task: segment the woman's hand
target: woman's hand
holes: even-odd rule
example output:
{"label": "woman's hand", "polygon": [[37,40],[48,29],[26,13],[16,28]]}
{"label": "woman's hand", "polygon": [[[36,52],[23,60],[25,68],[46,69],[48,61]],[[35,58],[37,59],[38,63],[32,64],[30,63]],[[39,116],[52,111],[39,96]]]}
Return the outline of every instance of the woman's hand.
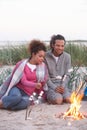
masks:
{"label": "woman's hand", "polygon": [[41,83],[37,83],[36,86],[37,89],[41,89],[42,85]]}

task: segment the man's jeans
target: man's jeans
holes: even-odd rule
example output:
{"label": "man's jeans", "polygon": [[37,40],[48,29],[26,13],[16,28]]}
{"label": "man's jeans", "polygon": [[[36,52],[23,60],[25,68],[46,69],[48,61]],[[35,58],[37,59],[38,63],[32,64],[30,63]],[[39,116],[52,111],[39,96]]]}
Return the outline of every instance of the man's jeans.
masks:
{"label": "man's jeans", "polygon": [[30,103],[29,98],[29,96],[23,92],[23,91],[16,87],[13,87],[10,91],[8,95],[8,96],[3,97],[2,100],[4,108],[14,110],[21,110],[27,108],[27,107]]}

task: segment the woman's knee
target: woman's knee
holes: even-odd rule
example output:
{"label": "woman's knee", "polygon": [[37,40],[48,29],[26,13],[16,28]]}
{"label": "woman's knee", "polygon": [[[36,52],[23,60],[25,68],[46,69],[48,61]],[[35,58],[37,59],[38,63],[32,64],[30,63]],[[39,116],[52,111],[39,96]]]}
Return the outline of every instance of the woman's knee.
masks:
{"label": "woman's knee", "polygon": [[16,96],[20,97],[21,96],[21,92],[20,91],[17,87],[13,87],[10,91],[8,95]]}

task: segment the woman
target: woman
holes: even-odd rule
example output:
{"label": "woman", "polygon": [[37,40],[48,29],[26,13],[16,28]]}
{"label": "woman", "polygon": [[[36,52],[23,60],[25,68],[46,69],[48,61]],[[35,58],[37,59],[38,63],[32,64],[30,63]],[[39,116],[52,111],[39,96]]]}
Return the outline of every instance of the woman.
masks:
{"label": "woman", "polygon": [[[29,50],[30,55],[31,55],[29,59],[23,60],[17,63],[13,71],[13,72],[6,81],[1,87],[0,96],[0,108],[2,108],[14,110],[19,110],[24,109],[32,102],[29,99],[29,98],[35,91],[35,94],[39,95],[42,90],[45,91],[45,87],[47,78],[47,70],[45,64],[43,63],[45,54],[46,48],[43,42],[42,42],[38,40],[32,40],[29,45],[28,52]],[[45,92],[43,95],[43,100],[45,96]]]}

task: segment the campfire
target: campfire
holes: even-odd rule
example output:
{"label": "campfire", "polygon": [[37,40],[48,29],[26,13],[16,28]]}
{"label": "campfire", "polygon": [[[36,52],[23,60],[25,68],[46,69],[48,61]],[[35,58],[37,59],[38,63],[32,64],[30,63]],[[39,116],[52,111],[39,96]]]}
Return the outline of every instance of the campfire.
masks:
{"label": "campfire", "polygon": [[81,82],[79,86],[76,91],[74,91],[71,95],[71,99],[70,97],[71,102],[70,106],[66,112],[64,113],[62,113],[58,115],[55,116],[58,117],[63,117],[63,119],[70,118],[75,119],[73,120],[78,120],[83,119],[87,116],[79,111],[81,107],[81,101],[83,97],[83,95],[80,90],[82,90],[80,89],[84,86],[84,82]]}
{"label": "campfire", "polygon": [[67,112],[64,113],[63,118],[68,117],[68,116],[73,118],[77,120],[85,118],[84,117],[84,115],[79,111],[81,106],[81,104],[82,94],[80,94],[76,96],[76,94],[74,91],[71,96],[71,103],[70,107],[67,111]]}

